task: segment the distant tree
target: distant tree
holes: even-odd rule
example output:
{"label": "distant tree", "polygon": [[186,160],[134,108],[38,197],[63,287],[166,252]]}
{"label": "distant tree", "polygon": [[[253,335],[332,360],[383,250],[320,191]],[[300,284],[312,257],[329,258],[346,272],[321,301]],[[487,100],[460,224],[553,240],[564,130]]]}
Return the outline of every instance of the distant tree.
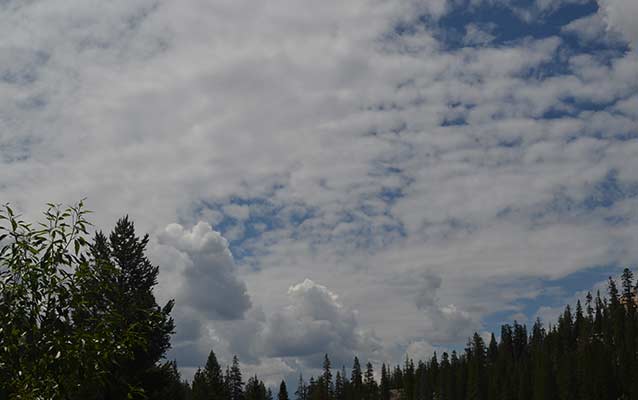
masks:
{"label": "distant tree", "polygon": [[440,365],[439,366],[439,374],[437,386],[437,391],[441,400],[449,400],[453,398],[453,389],[454,383],[452,366],[450,360],[448,352],[443,352]]}
{"label": "distant tree", "polygon": [[363,395],[363,379],[362,372],[360,364],[358,357],[355,356],[354,358],[352,370],[351,375],[351,390],[352,400],[361,400]]}
{"label": "distant tree", "polygon": [[337,400],[345,400],[345,391],[344,380],[342,375],[340,371],[337,371],[335,378],[335,382],[334,399]]}
{"label": "distant tree", "polygon": [[403,400],[415,400],[416,379],[415,372],[415,368],[413,360],[406,355],[404,363],[403,374],[403,387],[402,396]]}
{"label": "distant tree", "polygon": [[470,341],[466,352],[468,361],[468,377],[467,386],[468,400],[483,400],[487,398],[486,383],[486,351],[483,339],[481,337],[478,333],[475,333]]}
{"label": "distant tree", "polygon": [[283,379],[280,384],[278,395],[278,400],[289,400],[288,394],[285,382]]}
{"label": "distant tree", "polygon": [[244,392],[244,400],[266,400],[268,393],[263,382],[258,379],[256,375],[249,378],[246,384]]}
{"label": "distant tree", "polygon": [[195,400],[205,400],[209,398],[209,385],[207,381],[206,377],[202,369],[198,368],[194,374],[193,379],[191,383],[192,399]]}
{"label": "distant tree", "polygon": [[296,400],[307,400],[307,391],[305,383],[303,379],[303,376],[300,374],[298,382],[297,390],[295,392]]}
{"label": "distant tree", "polygon": [[333,398],[334,388],[332,378],[331,363],[327,354],[325,354],[324,357],[323,368],[323,372],[321,381],[322,385],[321,392],[320,396],[322,400],[329,400]]}
{"label": "distant tree", "polygon": [[237,356],[233,356],[232,366],[230,367],[228,383],[229,397],[230,400],[243,400],[244,395],[243,388],[243,383],[241,371],[239,366],[239,362]]}
{"label": "distant tree", "polygon": [[223,400],[227,398],[222,370],[217,360],[215,353],[211,349],[206,364],[203,370],[199,369],[195,374],[192,384],[193,398],[195,400]]}
{"label": "distant tree", "polygon": [[380,383],[380,394],[381,400],[389,400],[390,398],[390,376],[389,378],[388,373],[385,362],[382,365]]}
{"label": "distant tree", "polygon": [[364,376],[364,398],[367,400],[378,400],[378,386],[376,382],[374,377],[374,373],[372,364],[369,361],[366,365],[366,370]]}

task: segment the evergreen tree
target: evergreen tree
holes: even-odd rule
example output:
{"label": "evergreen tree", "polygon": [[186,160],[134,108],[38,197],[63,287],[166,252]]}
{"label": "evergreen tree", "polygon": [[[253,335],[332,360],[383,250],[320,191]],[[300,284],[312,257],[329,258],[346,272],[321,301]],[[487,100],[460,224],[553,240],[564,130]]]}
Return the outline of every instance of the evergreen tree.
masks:
{"label": "evergreen tree", "polygon": [[307,390],[302,374],[300,374],[298,382],[297,390],[295,392],[296,400],[307,400]]}
{"label": "evergreen tree", "polygon": [[335,384],[334,399],[337,400],[345,400],[345,391],[344,380],[340,371],[337,371],[335,378]]}
{"label": "evergreen tree", "polygon": [[351,400],[362,400],[363,392],[363,381],[362,372],[360,364],[358,357],[355,356],[354,358],[351,376]]}
{"label": "evergreen tree", "polygon": [[333,384],[332,379],[331,364],[329,358],[326,353],[324,357],[323,367],[323,371],[321,383],[322,383],[321,394],[320,396],[322,400],[328,400],[333,398],[334,387]]}
{"label": "evergreen tree", "polygon": [[378,400],[378,387],[374,377],[374,373],[372,364],[369,361],[366,365],[366,372],[365,370],[363,385],[364,383],[364,398],[367,400]]}
{"label": "evergreen tree", "polygon": [[227,398],[227,394],[225,391],[224,379],[221,368],[213,351],[210,351],[204,370],[198,369],[192,382],[193,400],[223,400]]}
{"label": "evergreen tree", "polygon": [[239,362],[236,354],[233,358],[232,365],[229,372],[228,379],[228,394],[230,400],[243,400],[244,395],[243,388],[243,383],[241,371],[239,366]]}
{"label": "evergreen tree", "polygon": [[346,400],[351,400],[352,398],[352,386],[350,381],[348,380],[346,371],[345,366],[346,365],[342,365],[341,374],[343,385],[343,399]]}
{"label": "evergreen tree", "polygon": [[479,334],[475,333],[470,341],[466,352],[468,361],[468,377],[467,386],[468,400],[484,400],[487,398],[486,385],[486,352],[483,340]]}
{"label": "evergreen tree", "polygon": [[[603,300],[598,292],[595,300],[590,293],[585,298],[585,306],[578,300],[574,309],[568,304],[560,316],[557,324],[545,329],[539,320],[534,324],[531,335],[527,335],[527,326],[516,323],[502,326],[500,344],[492,334],[487,348],[478,334],[474,335],[468,343],[466,354],[460,357],[453,351],[451,358],[445,353],[439,365],[435,354],[429,362],[419,361],[416,371],[411,360],[407,356],[403,369],[397,366],[389,377],[390,387],[399,389],[404,399],[414,396],[417,400],[492,399],[550,400],[629,399],[635,398],[636,390],[637,338],[635,328],[638,322],[634,305],[628,305],[626,301],[635,301],[633,274],[625,271],[622,277],[622,294],[618,291],[612,278],[609,283],[609,298]],[[386,381],[387,370],[382,367],[382,381]]]}
{"label": "evergreen tree", "polygon": [[437,398],[441,400],[450,400],[453,395],[453,387],[454,383],[453,379],[452,368],[449,357],[449,353],[445,352],[442,355],[441,361],[439,367],[439,378],[437,384]]}
{"label": "evergreen tree", "polygon": [[289,400],[288,394],[285,382],[286,381],[282,380],[280,386],[278,396],[278,400]]}
{"label": "evergreen tree", "polygon": [[151,382],[160,382],[161,384],[147,393],[148,399],[157,400],[186,400],[191,396],[189,384],[182,380],[175,361],[170,361],[163,364],[154,371],[156,376],[151,377]]}
{"label": "evergreen tree", "polygon": [[403,390],[402,392],[403,396],[403,400],[415,400],[416,379],[415,374],[415,369],[413,360],[408,358],[406,354],[403,371]]}
{"label": "evergreen tree", "polygon": [[243,398],[246,400],[265,400],[266,396],[266,392],[265,385],[258,379],[256,375],[249,378],[246,384],[245,389],[243,393]]}
{"label": "evergreen tree", "polygon": [[385,362],[384,364],[383,362],[381,371],[380,388],[380,394],[381,400],[390,400],[390,379],[389,377]]}
{"label": "evergreen tree", "polygon": [[92,248],[94,256],[99,260],[110,263],[118,269],[117,282],[118,292],[113,294],[114,311],[123,317],[123,325],[113,333],[117,334],[126,330],[128,326],[135,326],[141,344],[133,349],[133,357],[119,360],[104,391],[104,399],[119,399],[125,397],[131,385],[139,386],[144,392],[149,393],[157,388],[158,382],[153,382],[150,378],[156,374],[157,364],[170,347],[170,336],[174,330],[174,323],[170,315],[174,302],[170,301],[162,307],[157,304],[152,290],[157,283],[159,267],[152,265],[145,254],[150,236],[138,237],[135,232],[134,223],[126,216],[118,220],[108,239],[100,231],[96,234]]}

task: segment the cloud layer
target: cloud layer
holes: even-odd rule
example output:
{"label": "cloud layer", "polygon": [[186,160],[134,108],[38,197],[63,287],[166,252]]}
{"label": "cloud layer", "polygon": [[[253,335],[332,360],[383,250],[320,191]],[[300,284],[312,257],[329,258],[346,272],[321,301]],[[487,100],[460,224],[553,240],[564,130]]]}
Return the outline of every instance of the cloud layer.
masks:
{"label": "cloud layer", "polygon": [[638,232],[638,158],[638,66],[635,1],[623,0],[577,1],[462,1],[362,0],[307,3],[279,0],[262,4],[246,1],[137,1],[0,1],[0,168],[0,196],[32,216],[47,201],[74,201],[87,195],[98,226],[107,225],[126,212],[154,238],[152,259],[161,266],[160,298],[176,298],[177,334],[173,354],[184,367],[198,366],[212,346],[226,362],[236,352],[256,371],[272,370],[283,376],[316,365],[323,352],[364,355],[376,360],[399,359],[407,348],[420,351],[454,345],[475,329],[491,329],[483,321],[493,312],[522,312],[520,301],[538,298],[540,291],[521,282],[562,279],[597,266],[629,265],[638,261],[635,239]]}

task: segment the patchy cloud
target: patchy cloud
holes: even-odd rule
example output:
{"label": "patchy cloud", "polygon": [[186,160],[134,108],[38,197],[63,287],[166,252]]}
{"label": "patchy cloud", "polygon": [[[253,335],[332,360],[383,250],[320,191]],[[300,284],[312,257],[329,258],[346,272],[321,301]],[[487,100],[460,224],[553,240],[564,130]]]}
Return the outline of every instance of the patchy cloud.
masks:
{"label": "patchy cloud", "polygon": [[420,287],[416,299],[416,307],[423,311],[430,324],[426,329],[426,333],[423,336],[427,338],[430,343],[457,343],[467,337],[480,326],[476,320],[468,313],[460,309],[453,304],[441,305],[437,293],[441,286],[442,281],[441,277],[430,271],[426,271],[422,276]]}
{"label": "patchy cloud", "polygon": [[604,18],[607,24],[608,29],[620,32],[636,51],[638,44],[638,28],[635,22],[636,16],[638,13],[638,4],[632,0],[598,0],[601,9],[602,9]]}
{"label": "patchy cloud", "polygon": [[50,1],[2,2],[0,17],[0,196],[25,212],[35,214],[46,201],[73,201],[87,196],[98,226],[107,225],[126,212],[154,238],[152,260],[161,267],[159,298],[176,298],[177,335],[172,356],[189,368],[201,363],[212,346],[224,361],[235,352],[257,371],[272,367],[283,373],[314,365],[323,352],[341,352],[346,358],[357,352],[375,359],[400,358],[409,345],[413,351],[454,343],[496,311],[517,312],[519,299],[534,300],[540,291],[520,287],[520,279],[557,280],[594,266],[630,265],[637,261],[638,160],[637,55],[625,43],[636,43],[634,0],[600,0],[600,10],[581,0],[523,2],[481,1],[462,2],[353,0],[306,3],[284,0],[258,4],[247,1]]}

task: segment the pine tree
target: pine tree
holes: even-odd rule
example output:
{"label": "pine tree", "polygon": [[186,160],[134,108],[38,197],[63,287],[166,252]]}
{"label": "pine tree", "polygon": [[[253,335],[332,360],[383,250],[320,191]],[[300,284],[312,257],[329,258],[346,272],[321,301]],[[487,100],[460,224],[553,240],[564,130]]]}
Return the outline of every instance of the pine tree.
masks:
{"label": "pine tree", "polygon": [[257,375],[250,377],[246,383],[243,396],[245,400],[265,400],[266,393],[265,388],[257,377]]}
{"label": "pine tree", "polygon": [[380,394],[381,400],[389,400],[390,398],[390,377],[389,379],[387,368],[385,362],[384,364],[383,362],[381,371],[380,388]]}
{"label": "pine tree", "polygon": [[467,351],[468,367],[468,380],[467,386],[468,400],[482,400],[486,399],[486,381],[485,376],[486,364],[486,352],[483,340],[479,334],[475,333],[468,345]]}
{"label": "pine tree", "polygon": [[374,377],[374,373],[372,364],[368,361],[366,365],[366,370],[364,376],[364,398],[367,400],[378,400],[378,387]]}
{"label": "pine tree", "polygon": [[326,353],[324,357],[322,380],[321,399],[325,400],[329,400],[333,398],[334,387],[333,384],[332,379],[331,364],[329,358]]}
{"label": "pine tree", "polygon": [[206,364],[203,370],[198,369],[194,377],[192,385],[193,391],[193,400],[223,400],[227,398],[227,394],[225,392],[225,387],[223,374],[214,352],[211,349]]}
{"label": "pine tree", "polygon": [[155,371],[156,376],[153,377],[152,382],[161,382],[161,384],[146,394],[149,400],[185,400],[189,398],[190,394],[190,389],[187,383],[182,380],[175,361],[170,361],[163,364],[157,369]]}
{"label": "pine tree", "polygon": [[442,355],[441,361],[439,367],[439,377],[437,385],[437,399],[444,400],[450,400],[453,395],[453,387],[454,383],[453,380],[452,367],[450,362],[449,355],[446,351]]}
{"label": "pine tree", "polygon": [[337,400],[345,400],[345,391],[344,380],[340,371],[336,372],[335,380],[335,384],[334,399]]}
{"label": "pine tree", "polygon": [[408,358],[407,354],[404,362],[403,375],[403,400],[414,400],[415,398],[416,381],[415,380],[415,369],[413,360]]}
{"label": "pine tree", "polygon": [[198,368],[194,375],[191,385],[192,389],[192,400],[207,400],[209,392],[208,389],[208,383],[204,374],[201,368]]}
{"label": "pine tree", "polygon": [[104,399],[118,399],[126,396],[130,385],[139,386],[146,394],[156,390],[160,382],[153,381],[153,377],[160,375],[157,369],[161,368],[158,363],[170,347],[170,338],[175,326],[170,314],[174,304],[173,299],[162,307],[157,304],[152,290],[157,283],[159,267],[152,265],[145,254],[150,236],[137,237],[135,231],[134,224],[126,215],[117,222],[107,241],[105,235],[99,232],[95,235],[92,251],[95,258],[113,264],[118,271],[117,280],[118,292],[110,295],[114,296],[111,300],[117,313],[123,316],[124,324],[114,335],[126,330],[128,325],[137,327],[137,335],[141,344],[134,349],[132,358],[119,360],[104,391]]}
{"label": "pine tree", "polygon": [[243,383],[241,371],[239,366],[239,362],[237,356],[233,356],[232,366],[230,367],[228,383],[229,397],[230,400],[243,400],[244,395],[243,388]]}
{"label": "pine tree", "polygon": [[301,373],[299,377],[297,389],[295,392],[296,400],[307,400],[307,389]]}
{"label": "pine tree", "polygon": [[637,354],[638,346],[638,325],[636,307],[636,297],[632,271],[626,267],[621,275],[622,287],[622,302],[624,306],[624,321],[623,325],[624,335],[622,339],[623,344],[619,359],[620,377],[623,384],[623,391],[630,394],[634,398],[638,398],[638,382],[636,384],[638,372],[638,358]]}
{"label": "pine tree", "polygon": [[[514,321],[513,325],[502,325],[499,342],[492,333],[487,347],[478,332],[469,339],[465,354],[443,353],[439,363],[436,353],[427,361],[419,360],[415,369],[414,362],[407,354],[403,367],[397,365],[390,373],[386,364],[382,364],[380,387],[375,384],[372,363],[366,363],[366,371],[362,373],[358,358],[354,358],[352,373],[348,382],[345,370],[336,373],[334,400],[389,400],[391,389],[397,389],[404,400],[481,400],[485,399],[508,400],[630,400],[638,398],[638,386],[636,376],[638,338],[636,332],[638,321],[636,310],[625,303],[636,298],[633,274],[625,271],[622,277],[622,293],[619,293],[614,281],[610,278],[607,298],[602,298],[599,292],[595,298],[588,292],[584,303],[577,301],[574,309],[568,304],[556,323],[545,328],[540,320],[536,320],[528,336],[527,326]],[[331,379],[329,363],[324,363],[324,372],[316,379],[311,376],[306,400],[323,400],[326,386]]]}
{"label": "pine tree", "polygon": [[283,379],[280,384],[280,386],[278,396],[278,400],[289,400],[288,394],[285,382]]}
{"label": "pine tree", "polygon": [[352,400],[362,400],[363,390],[363,383],[362,372],[360,364],[358,357],[354,357],[352,372],[351,375],[351,382]]}

